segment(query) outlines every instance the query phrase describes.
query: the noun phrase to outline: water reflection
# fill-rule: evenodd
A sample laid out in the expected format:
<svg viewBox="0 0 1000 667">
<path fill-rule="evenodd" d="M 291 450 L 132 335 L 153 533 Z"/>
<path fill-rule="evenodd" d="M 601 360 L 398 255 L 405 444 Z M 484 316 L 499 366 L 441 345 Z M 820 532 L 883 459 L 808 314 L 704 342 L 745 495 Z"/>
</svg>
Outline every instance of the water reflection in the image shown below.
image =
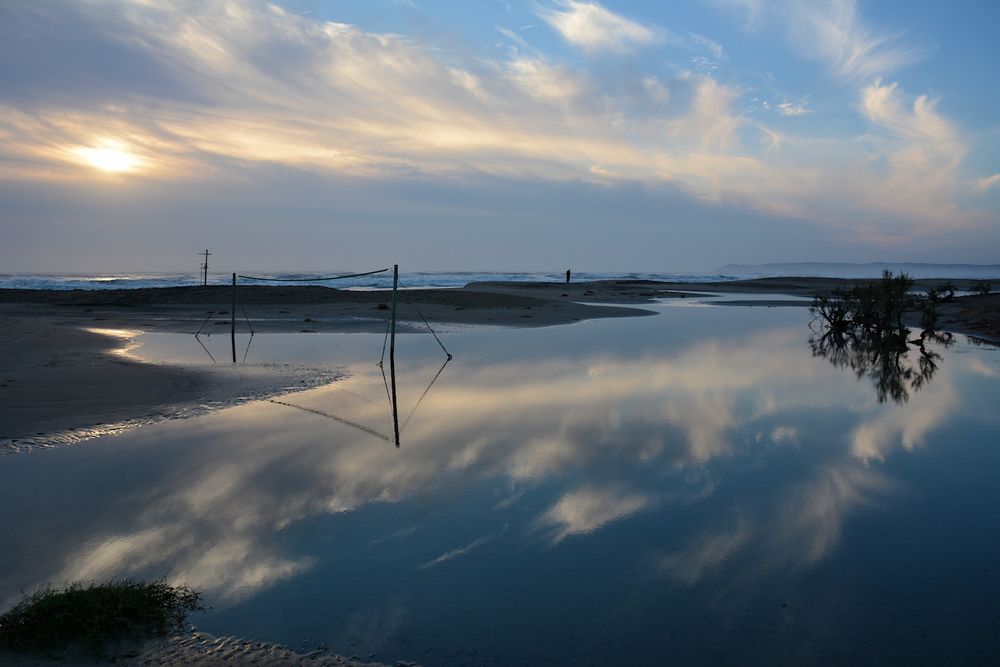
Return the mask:
<svg viewBox="0 0 1000 667">
<path fill-rule="evenodd" d="M 381 356 L 376 364 L 381 373 L 388 403 L 388 407 L 392 420 L 392 439 L 373 429 L 336 415 L 313 408 L 306 407 L 285 401 L 271 400 L 272 403 L 302 410 L 337 421 L 384 440 L 393 442 L 398 449 L 401 433 L 445 369 L 454 358 L 418 308 L 414 304 L 413 309 L 444 354 L 444 360 L 407 415 L 402 426 L 400 426 L 396 392 L 397 380 L 395 354 L 395 315 L 387 320 L 381 348 Z M 201 349 L 208 357 L 213 364 L 219 363 L 200 336 L 211 338 L 211 332 L 201 334 L 208 323 L 215 315 L 214 311 L 209 311 L 208 317 L 193 337 Z M 245 321 L 250 331 L 240 364 L 246 364 L 249 352 L 254 340 L 255 332 L 244 310 Z M 232 362 L 236 364 L 237 356 L 236 337 L 234 329 L 230 337 Z M 386 373 L 385 362 L 387 350 L 389 354 L 388 376 Z"/>
<path fill-rule="evenodd" d="M 942 357 L 933 347 L 947 348 L 954 343 L 952 334 L 946 332 L 922 331 L 917 338 L 909 338 L 912 334 L 906 329 L 892 329 L 876 332 L 869 331 L 858 334 L 828 328 L 810 335 L 809 342 L 814 356 L 825 358 L 838 368 L 851 368 L 859 379 L 867 377 L 875 387 L 879 403 L 890 399 L 898 404 L 909 400 L 911 394 L 923 388 L 935 375 Z"/>
<path fill-rule="evenodd" d="M 0 500 L 11 501 L 28 487 L 45 491 L 45 505 L 7 528 L 4 543 L 38 548 L 0 548 L 0 599 L 42 582 L 126 575 L 161 576 L 205 590 L 218 611 L 250 623 L 262 617 L 280 641 L 292 641 L 307 620 L 392 609 L 391 630 L 378 640 L 388 647 L 418 635 L 428 644 L 462 642 L 462 631 L 442 638 L 442 629 L 492 627 L 511 635 L 518 611 L 563 603 L 595 618 L 641 599 L 654 619 L 677 607 L 674 588 L 704 592 L 704 605 L 734 580 L 745 590 L 769 589 L 773 577 L 815 571 L 841 548 L 855 518 L 867 511 L 890 511 L 913 483 L 890 465 L 894 456 L 955 436 L 957 425 L 976 424 L 986 393 L 963 388 L 971 381 L 996 386 L 995 362 L 982 350 L 964 347 L 934 371 L 907 403 L 880 403 L 881 393 L 809 354 L 801 335 L 802 326 L 744 328 L 728 339 L 712 334 L 725 326 L 704 326 L 701 338 L 680 342 L 672 326 L 691 315 L 672 309 L 677 316 L 509 333 L 469 333 L 455 337 L 462 363 L 445 368 L 432 344 L 396 372 L 411 411 L 404 418 L 405 447 L 384 447 L 391 432 L 383 373 L 368 360 L 349 366 L 346 379 L 323 388 L 137 432 L 70 451 L 53 452 L 44 467 L 23 456 L 0 472 Z M 512 600 L 510 614 L 483 615 L 459 603 L 467 591 L 479 608 Z M 558 639 L 556 632 L 525 636 L 523 643 L 543 652 Z M 492 645 L 500 662 L 516 660 L 502 645 Z M 82 474 L 95 486 L 91 491 L 69 482 Z M 711 317 L 748 318 L 734 309 Z M 367 349 L 376 338 L 358 338 L 357 349 Z M 399 657 L 421 657 L 403 648 Z M 274 620 L 277 607 L 289 620 Z"/>
<path fill-rule="evenodd" d="M 166 441 L 185 448 L 192 438 L 213 444 L 197 453 L 196 462 L 172 461 L 170 478 L 143 491 L 137 527 L 105 537 L 102 551 L 69 553 L 59 578 L 92 578 L 168 565 L 174 579 L 192 581 L 224 598 L 237 598 L 307 567 L 310 559 L 290 560 L 273 554 L 273 530 L 316 514 L 356 511 L 371 503 L 394 503 L 439 489 L 458 480 L 503 480 L 508 492 L 534 488 L 548 480 L 587 475 L 587 483 L 563 490 L 537 511 L 530 530 L 546 529 L 551 543 L 595 532 L 645 509 L 669 504 L 694 502 L 712 494 L 712 481 L 700 475 L 679 475 L 682 471 L 702 469 L 714 460 L 743 456 L 748 450 L 786 447 L 808 424 L 789 425 L 798 410 L 834 406 L 852 394 L 850 383 L 827 381 L 821 393 L 815 387 L 819 368 L 801 362 L 794 330 L 764 332 L 740 343 L 704 342 L 673 358 L 618 359 L 604 355 L 578 360 L 494 364 L 469 368 L 423 397 L 422 411 L 411 413 L 407 422 L 407 447 L 393 458 L 370 446 L 373 436 L 384 443 L 389 436 L 369 425 L 388 424 L 381 376 L 356 366 L 350 378 L 326 388 L 275 401 L 227 411 L 194 425 L 176 424 L 160 433 L 136 434 L 134 441 Z M 893 424 L 866 425 L 864 418 L 855 428 L 866 458 L 885 447 L 874 442 L 891 437 Z M 826 534 L 850 503 L 832 502 L 815 515 L 824 522 L 815 532 Z M 832 485 L 826 473 L 814 485 L 851 499 L 851 476 L 838 473 Z M 403 380 L 410 387 L 434 370 L 425 366 L 408 372 Z M 637 489 L 649 470 L 672 481 Z M 813 558 L 827 537 L 803 538 Z M 744 433 L 761 431 L 750 445 Z M 928 418 L 941 419 L 946 414 L 928 411 Z M 805 531 L 809 520 L 792 522 Z"/>
<path fill-rule="evenodd" d="M 606 524 L 623 518 L 657 503 L 657 497 L 631 492 L 625 489 L 604 489 L 584 488 L 566 493 L 555 504 L 536 519 L 536 525 L 540 527 L 546 526 L 552 528 L 551 543 L 557 544 L 570 535 L 592 533 Z"/>
<path fill-rule="evenodd" d="M 757 579 L 768 573 L 802 570 L 822 561 L 841 540 L 845 521 L 860 508 L 875 505 L 898 490 L 898 485 L 885 475 L 856 460 L 832 461 L 816 470 L 808 478 L 789 485 L 781 495 L 759 506 L 742 508 L 715 526 L 706 528 L 686 545 L 658 556 L 653 562 L 665 575 L 691 586 L 705 577 L 716 575 L 738 557 L 742 557 L 741 567 L 736 568 L 738 576 Z"/>
</svg>

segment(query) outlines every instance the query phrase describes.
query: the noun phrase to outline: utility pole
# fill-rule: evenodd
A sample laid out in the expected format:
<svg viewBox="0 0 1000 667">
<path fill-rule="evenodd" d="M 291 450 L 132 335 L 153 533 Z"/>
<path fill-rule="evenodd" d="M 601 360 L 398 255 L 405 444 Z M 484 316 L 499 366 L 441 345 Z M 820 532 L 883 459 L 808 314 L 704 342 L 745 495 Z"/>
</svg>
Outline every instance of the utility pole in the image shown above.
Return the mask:
<svg viewBox="0 0 1000 667">
<path fill-rule="evenodd" d="M 203 286 L 207 286 L 208 259 L 209 255 L 211 254 L 207 248 L 203 253 L 199 253 L 198 252 L 199 256 L 203 255 L 205 259 L 201 267 L 202 271 L 203 282 Z"/>
</svg>

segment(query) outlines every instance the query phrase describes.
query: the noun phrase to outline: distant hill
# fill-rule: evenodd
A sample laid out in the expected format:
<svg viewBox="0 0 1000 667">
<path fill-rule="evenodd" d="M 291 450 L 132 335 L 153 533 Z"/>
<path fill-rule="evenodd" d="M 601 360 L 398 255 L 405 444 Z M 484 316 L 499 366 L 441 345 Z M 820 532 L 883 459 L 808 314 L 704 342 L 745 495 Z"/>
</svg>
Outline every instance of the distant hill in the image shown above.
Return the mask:
<svg viewBox="0 0 1000 667">
<path fill-rule="evenodd" d="M 730 264 L 717 269 L 717 273 L 729 275 L 752 276 L 801 276 L 843 278 L 878 278 L 886 269 L 895 273 L 905 273 L 915 278 L 1000 279 L 1000 265 L 911 263 L 885 262 L 863 263 L 840 263 L 801 262 L 795 263 L 745 264 Z"/>
</svg>

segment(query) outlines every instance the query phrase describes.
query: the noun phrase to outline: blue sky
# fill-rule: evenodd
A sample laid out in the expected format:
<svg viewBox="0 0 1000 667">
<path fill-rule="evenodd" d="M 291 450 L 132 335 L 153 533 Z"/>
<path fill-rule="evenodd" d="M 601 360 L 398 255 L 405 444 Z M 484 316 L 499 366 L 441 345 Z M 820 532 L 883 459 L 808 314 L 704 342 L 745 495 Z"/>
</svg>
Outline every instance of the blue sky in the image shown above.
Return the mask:
<svg viewBox="0 0 1000 667">
<path fill-rule="evenodd" d="M 0 5 L 0 219 L 5 238 L 0 258 L 7 270 L 173 270 L 187 266 L 192 252 L 207 245 L 236 270 L 358 268 L 395 262 L 412 269 L 485 270 L 709 271 L 728 262 L 861 261 L 1000 262 L 1000 145 L 998 49 L 991 33 L 1000 23 L 999 3 L 707 0 L 678 3 L 559 0 L 193 2 L 108 2 L 40 3 L 16 0 Z"/>
</svg>

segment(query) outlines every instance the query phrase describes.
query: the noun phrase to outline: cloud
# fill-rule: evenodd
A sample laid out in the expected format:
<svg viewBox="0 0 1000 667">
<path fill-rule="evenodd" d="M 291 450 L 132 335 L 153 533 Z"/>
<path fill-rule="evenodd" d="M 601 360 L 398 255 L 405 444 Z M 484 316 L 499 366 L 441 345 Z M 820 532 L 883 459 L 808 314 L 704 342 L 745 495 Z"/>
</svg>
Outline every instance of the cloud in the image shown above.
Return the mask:
<svg viewBox="0 0 1000 667">
<path fill-rule="evenodd" d="M 801 432 L 799 428 L 785 425 L 787 426 L 778 426 L 773 429 L 770 435 L 771 440 L 776 443 L 783 443 L 787 442 L 794 443 L 798 443 L 801 437 Z"/>
<path fill-rule="evenodd" d="M 679 549 L 655 555 L 651 563 L 654 570 L 689 586 L 711 576 L 727 565 L 727 579 L 734 580 L 734 569 L 753 580 L 758 580 L 761 573 L 809 567 L 822 560 L 839 544 L 846 521 L 860 508 L 872 505 L 895 492 L 899 485 L 879 471 L 873 470 L 856 461 L 835 459 L 824 462 L 800 482 L 781 488 L 769 504 L 752 508 L 741 508 L 734 518 L 704 530 Z"/>
<path fill-rule="evenodd" d="M 505 37 L 513 42 L 518 47 L 529 53 L 537 53 L 537 50 L 530 46 L 526 40 L 515 32 L 507 28 L 500 26 L 496 26 L 495 29 Z"/>
<path fill-rule="evenodd" d="M 679 550 L 664 554 L 656 559 L 655 567 L 665 574 L 688 585 L 692 585 L 719 567 L 746 546 L 754 536 L 751 526 L 745 518 L 739 518 L 730 526 L 705 532 L 696 538 L 688 545 Z"/>
<path fill-rule="evenodd" d="M 901 32 L 871 28 L 861 17 L 855 0 L 825 0 L 821 2 L 782 0 L 773 5 L 750 0 L 729 0 L 716 3 L 744 18 L 752 29 L 779 26 L 800 54 L 821 61 L 844 83 L 860 84 L 862 118 L 869 123 L 870 132 L 855 138 L 805 140 L 775 133 L 778 149 L 770 152 L 772 160 L 784 159 L 806 147 L 813 160 L 798 158 L 802 171 L 785 173 L 786 181 L 806 196 L 797 203 L 794 193 L 781 197 L 788 212 L 800 210 L 807 200 L 824 212 L 830 224 L 848 226 L 865 241 L 884 246 L 897 245 L 910 235 L 938 232 L 983 222 L 984 217 L 964 210 L 957 204 L 969 188 L 959 170 L 970 148 L 958 129 L 937 110 L 937 101 L 924 96 L 910 97 L 894 83 L 883 84 L 883 77 L 926 56 L 926 50 L 903 44 Z M 810 113 L 804 102 L 785 101 L 775 106 L 784 117 Z M 866 216 L 878 215 L 879 222 L 864 222 Z M 815 166 L 822 161 L 829 167 L 824 170 Z M 851 200 L 858 206 L 844 205 Z"/>
<path fill-rule="evenodd" d="M 882 413 L 860 421 L 850 433 L 850 453 L 866 463 L 885 460 L 888 454 L 900 448 L 909 452 L 922 447 L 928 434 L 941 424 L 960 407 L 960 398 L 954 387 L 946 383 L 935 384 L 934 394 L 918 393 L 905 404 L 890 412 Z"/>
<path fill-rule="evenodd" d="M 968 143 L 955 126 L 937 111 L 937 101 L 923 95 L 913 98 L 905 94 L 896 83 L 883 83 L 879 78 L 861 90 L 861 110 L 878 132 L 868 137 L 883 156 L 887 170 L 887 177 L 883 184 L 894 196 L 893 201 L 909 208 L 918 202 L 937 220 L 955 219 L 960 223 L 962 216 L 949 202 L 955 199 L 954 193 L 962 187 L 958 169 L 969 151 Z"/>
<path fill-rule="evenodd" d="M 811 113 L 811 110 L 807 109 L 804 102 L 800 103 L 794 103 L 787 101 L 785 101 L 776 105 L 782 116 L 799 116 Z"/>
<path fill-rule="evenodd" d="M 695 33 L 689 33 L 689 42 L 696 47 L 706 50 L 716 58 L 722 60 L 727 59 L 723 47 L 719 42 Z"/>
<path fill-rule="evenodd" d="M 827 62 L 837 76 L 850 80 L 861 80 L 891 73 L 905 66 L 920 61 L 925 55 L 920 49 L 900 45 L 901 32 L 877 32 L 864 25 L 858 13 L 855 0 L 828 0 L 820 3 L 799 1 L 790 3 L 791 10 L 788 15 L 792 39 L 804 52 L 809 53 Z"/>
<path fill-rule="evenodd" d="M 654 501 L 648 496 L 611 489 L 584 488 L 567 493 L 549 509 L 536 519 L 536 525 L 553 527 L 554 531 L 552 538 L 554 544 L 560 542 L 570 535 L 592 533 L 607 524 L 626 517 L 650 506 Z"/>
<path fill-rule="evenodd" d="M 977 181 L 976 186 L 980 191 L 986 191 L 1000 184 L 1000 174 L 995 174 L 981 179 Z"/>
<path fill-rule="evenodd" d="M 552 64 L 541 58 L 515 58 L 507 64 L 508 77 L 519 86 L 521 90 L 536 100 L 564 101 L 569 102 L 582 97 L 588 90 L 587 82 L 583 77 L 567 68 Z"/>
<path fill-rule="evenodd" d="M 506 526 L 504 529 L 498 533 L 482 536 L 463 546 L 444 553 L 437 557 L 420 565 L 417 569 L 427 569 L 464 555 L 482 546 L 491 542 L 501 536 L 506 532 Z"/>
<path fill-rule="evenodd" d="M 866 25 L 858 12 L 856 0 L 780 0 L 774 3 L 764 3 L 757 0 L 716 0 L 715 4 L 738 14 L 753 29 L 762 28 L 765 23 L 781 25 L 795 49 L 804 55 L 824 62 L 833 74 L 846 81 L 865 81 L 877 76 L 890 74 L 903 67 L 919 61 L 926 57 L 925 50 L 902 44 L 902 32 L 877 30 Z"/>
<path fill-rule="evenodd" d="M 607 51 L 622 52 L 637 46 L 652 44 L 657 40 L 656 32 L 645 25 L 632 21 L 610 11 L 597 3 L 574 0 L 563 0 L 553 7 L 541 7 L 538 15 L 564 37 L 567 41 L 588 51 Z"/>
</svg>

